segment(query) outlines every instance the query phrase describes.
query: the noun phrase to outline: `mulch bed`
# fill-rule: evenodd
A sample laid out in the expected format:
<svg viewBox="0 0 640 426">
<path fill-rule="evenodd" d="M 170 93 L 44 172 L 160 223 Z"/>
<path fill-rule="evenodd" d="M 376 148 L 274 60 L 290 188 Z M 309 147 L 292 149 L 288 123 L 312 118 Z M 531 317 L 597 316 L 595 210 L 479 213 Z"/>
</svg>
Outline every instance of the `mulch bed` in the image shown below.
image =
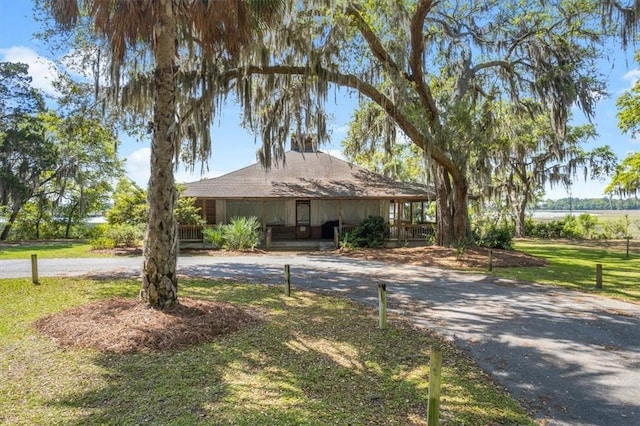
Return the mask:
<svg viewBox="0 0 640 426">
<path fill-rule="evenodd" d="M 212 301 L 180 298 L 177 306 L 162 311 L 150 308 L 136 299 L 112 298 L 83 305 L 55 314 L 42 317 L 35 322 L 35 327 L 38 332 L 53 339 L 62 347 L 74 347 L 93 348 L 106 353 L 127 353 L 161 351 L 180 348 L 210 341 L 248 326 L 262 322 L 258 313 L 231 304 Z"/>
</svg>

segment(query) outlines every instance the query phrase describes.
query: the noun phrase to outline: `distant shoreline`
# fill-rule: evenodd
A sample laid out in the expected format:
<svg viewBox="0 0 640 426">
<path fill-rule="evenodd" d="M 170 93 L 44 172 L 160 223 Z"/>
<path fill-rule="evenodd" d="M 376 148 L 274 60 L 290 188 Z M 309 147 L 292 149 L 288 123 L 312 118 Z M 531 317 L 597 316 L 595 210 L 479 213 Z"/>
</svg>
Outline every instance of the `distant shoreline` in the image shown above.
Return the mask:
<svg viewBox="0 0 640 426">
<path fill-rule="evenodd" d="M 595 216 L 623 216 L 626 214 L 633 216 L 640 215 L 640 209 L 628 209 L 624 210 L 610 209 L 596 209 L 590 210 L 584 209 L 564 210 L 542 209 L 528 210 L 527 213 L 534 219 L 558 219 L 563 218 L 568 215 L 578 216 L 585 213 Z"/>
</svg>

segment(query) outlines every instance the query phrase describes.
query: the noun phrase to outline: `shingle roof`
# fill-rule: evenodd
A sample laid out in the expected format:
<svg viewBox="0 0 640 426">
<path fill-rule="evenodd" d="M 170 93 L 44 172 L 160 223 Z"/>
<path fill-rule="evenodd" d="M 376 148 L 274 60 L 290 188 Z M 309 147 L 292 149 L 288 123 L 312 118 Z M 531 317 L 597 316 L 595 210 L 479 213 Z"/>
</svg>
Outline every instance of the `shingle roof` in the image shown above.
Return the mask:
<svg viewBox="0 0 640 426">
<path fill-rule="evenodd" d="M 421 200 L 434 198 L 433 190 L 424 185 L 413 183 L 399 182 L 321 152 L 305 152 L 289 151 L 285 153 L 285 161 L 267 170 L 258 163 L 218 177 L 185 184 L 184 196 L 188 197 L 238 199 L 247 198 L 275 198 L 372 199 L 394 199 Z"/>
</svg>

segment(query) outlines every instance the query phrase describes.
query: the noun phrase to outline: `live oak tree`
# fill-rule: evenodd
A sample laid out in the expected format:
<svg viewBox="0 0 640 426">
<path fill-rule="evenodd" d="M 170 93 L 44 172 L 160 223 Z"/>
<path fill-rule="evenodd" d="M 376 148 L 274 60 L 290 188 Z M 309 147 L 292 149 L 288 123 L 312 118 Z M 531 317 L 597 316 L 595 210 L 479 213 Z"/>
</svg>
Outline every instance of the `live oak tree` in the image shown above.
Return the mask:
<svg viewBox="0 0 640 426">
<path fill-rule="evenodd" d="M 577 104 L 589 117 L 593 113 L 594 98 L 602 89 L 596 73 L 593 53 L 602 36 L 597 2 L 586 1 L 542 2 L 493 1 L 471 2 L 460 1 L 434 2 L 429 0 L 365 3 L 345 0 L 330 2 L 305 2 L 304 7 L 293 7 L 265 44 L 269 51 L 268 62 L 262 56 L 253 64 L 241 67 L 228 66 L 223 78 L 215 73 L 209 86 L 213 88 L 232 86 L 245 109 L 245 123 L 260 134 L 263 144 L 259 157 L 267 164 L 282 155 L 282 148 L 292 126 L 298 134 L 306 128 L 315 128 L 320 141 L 327 139 L 326 119 L 322 112 L 330 87 L 339 86 L 352 90 L 364 101 L 376 103 L 385 113 L 389 124 L 379 127 L 381 133 L 399 130 L 431 160 L 439 207 L 439 243 L 446 245 L 469 238 L 467 201 L 471 175 L 489 181 L 488 157 L 478 157 L 491 135 L 492 103 L 507 100 L 524 112 L 541 106 L 548 112 L 557 137 L 564 137 L 569 108 Z"/>
<path fill-rule="evenodd" d="M 495 123 L 495 137 L 491 145 L 491 163 L 493 167 L 493 185 L 485 187 L 484 195 L 494 199 L 511 209 L 515 222 L 515 235 L 522 238 L 525 234 L 526 211 L 538 192 L 544 190 L 546 184 L 569 187 L 576 178 L 602 178 L 612 172 L 616 165 L 617 159 L 609 146 L 600 147 L 590 151 L 583 150 L 582 145 L 596 135 L 593 125 L 567 126 L 564 138 L 558 138 L 553 130 L 548 116 L 543 114 L 533 115 L 517 115 L 507 106 L 502 107 Z"/>
</svg>

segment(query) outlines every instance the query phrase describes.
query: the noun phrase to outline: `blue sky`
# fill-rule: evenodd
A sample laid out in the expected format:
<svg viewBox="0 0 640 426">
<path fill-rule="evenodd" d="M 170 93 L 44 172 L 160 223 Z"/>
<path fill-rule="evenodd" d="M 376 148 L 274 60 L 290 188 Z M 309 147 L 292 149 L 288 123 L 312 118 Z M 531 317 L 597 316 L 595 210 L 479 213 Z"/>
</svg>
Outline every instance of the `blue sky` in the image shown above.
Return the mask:
<svg viewBox="0 0 640 426">
<path fill-rule="evenodd" d="M 51 79 L 55 73 L 55 65 L 46 59 L 48 53 L 42 43 L 33 38 L 33 33 L 39 30 L 32 16 L 32 3 L 28 0 L 0 0 L 0 61 L 24 62 L 30 65 L 30 73 L 33 79 L 33 85 L 52 95 Z M 600 136 L 584 147 L 588 149 L 607 144 L 611 146 L 621 160 L 627 153 L 640 149 L 640 141 L 633 140 L 630 135 L 623 135 L 617 128 L 615 98 L 640 78 L 640 71 L 633 60 L 633 54 L 614 46 L 612 58 L 602 58 L 602 72 L 608 76 L 610 97 L 599 102 L 594 123 Z M 209 163 L 209 171 L 203 176 L 214 177 L 243 167 L 255 162 L 255 154 L 258 147 L 254 135 L 240 126 L 240 110 L 230 102 L 222 114 L 215 121 L 212 127 L 213 153 Z M 355 99 L 338 94 L 336 103 L 328 102 L 328 112 L 333 116 L 331 143 L 320 148 L 324 151 L 340 157 L 340 144 L 346 133 L 347 126 L 356 103 Z M 142 186 L 146 186 L 149 174 L 149 151 L 148 142 L 140 142 L 123 136 L 120 155 L 127 160 L 127 174 Z M 576 181 L 571 190 L 571 196 L 580 198 L 601 197 L 607 182 L 587 181 Z M 201 179 L 200 169 L 197 165 L 195 173 L 191 174 L 182 169 L 177 172 L 176 179 L 183 182 Z M 555 199 L 569 196 L 564 188 L 547 189 L 547 198 Z M 577 119 L 583 121 L 577 109 L 574 113 Z"/>
</svg>

